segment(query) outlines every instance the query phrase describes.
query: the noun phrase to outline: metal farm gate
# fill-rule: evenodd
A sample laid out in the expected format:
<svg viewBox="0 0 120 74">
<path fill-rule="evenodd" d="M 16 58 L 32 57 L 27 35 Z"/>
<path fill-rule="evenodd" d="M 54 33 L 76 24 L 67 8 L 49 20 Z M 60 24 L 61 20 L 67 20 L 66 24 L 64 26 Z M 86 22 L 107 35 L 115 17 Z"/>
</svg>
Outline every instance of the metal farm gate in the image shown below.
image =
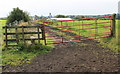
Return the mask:
<svg viewBox="0 0 120 74">
<path fill-rule="evenodd" d="M 113 20 L 113 16 L 102 16 L 104 17 L 99 17 L 87 18 L 79 19 L 67 20 L 51 21 L 46 21 L 44 22 L 45 28 L 44 26 L 45 30 L 45 38 L 46 36 L 45 40 L 46 44 L 53 44 L 62 43 L 71 42 L 75 42 L 83 40 L 96 39 L 100 38 L 109 37 L 113 35 L 113 21 L 115 21 L 115 17 Z"/>
</svg>

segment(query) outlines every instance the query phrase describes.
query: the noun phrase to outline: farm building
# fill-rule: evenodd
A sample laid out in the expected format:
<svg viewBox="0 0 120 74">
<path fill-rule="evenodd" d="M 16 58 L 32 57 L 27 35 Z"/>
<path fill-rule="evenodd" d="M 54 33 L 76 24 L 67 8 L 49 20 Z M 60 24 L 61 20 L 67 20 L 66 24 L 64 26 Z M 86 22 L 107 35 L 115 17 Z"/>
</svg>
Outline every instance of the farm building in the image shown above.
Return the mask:
<svg viewBox="0 0 120 74">
<path fill-rule="evenodd" d="M 46 19 L 52 21 L 63 20 L 73 20 L 70 18 L 48 18 L 50 19 Z"/>
</svg>

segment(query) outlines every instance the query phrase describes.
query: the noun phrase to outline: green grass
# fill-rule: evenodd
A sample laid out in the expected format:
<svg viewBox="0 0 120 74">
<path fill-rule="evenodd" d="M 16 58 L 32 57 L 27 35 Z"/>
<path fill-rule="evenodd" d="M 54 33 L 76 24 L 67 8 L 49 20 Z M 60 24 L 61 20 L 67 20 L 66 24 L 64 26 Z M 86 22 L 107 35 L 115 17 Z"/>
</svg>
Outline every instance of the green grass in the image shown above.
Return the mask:
<svg viewBox="0 0 120 74">
<path fill-rule="evenodd" d="M 33 45 L 25 45 L 21 43 L 22 44 L 20 44 L 16 47 L 11 47 L 7 49 L 7 50 L 3 48 L 4 46 L 4 42 L 3 41 L 4 37 L 2 33 L 3 33 L 3 31 L 2 27 L 5 25 L 6 21 L 5 20 L 1 20 L 0 29 L 0 35 L 1 33 L 0 38 L 0 42 L 2 43 L 2 47 L 1 45 L 0 49 L 2 49 L 2 56 L 1 55 L 0 57 L 2 57 L 2 62 L 2 66 L 9 65 L 20 65 L 24 63 L 30 63 L 31 60 L 35 58 L 33 57 L 37 57 L 36 56 L 41 54 L 45 54 L 51 51 L 54 46 L 52 45 L 44 45 L 44 41 L 42 39 L 41 44 Z M 15 43 L 11 42 L 9 42 L 13 44 Z"/>
<path fill-rule="evenodd" d="M 3 31 L 2 27 L 5 26 L 6 20 L 0 20 L 0 46 L 1 44 L 0 49 L 1 51 L 2 49 L 3 37 L 3 33 L 2 35 Z"/>
<path fill-rule="evenodd" d="M 2 26 L 5 26 L 6 20 L 0 20 L 0 40 L 1 44 L 3 40 L 2 38 L 2 35 L 3 31 Z"/>
<path fill-rule="evenodd" d="M 104 47 L 110 48 L 111 50 L 117 53 L 119 50 L 120 52 L 120 48 L 117 47 L 120 46 L 120 44 L 118 42 L 118 38 L 120 38 L 120 36 L 118 36 L 118 30 L 120 30 L 120 26 L 118 29 L 118 20 L 116 20 L 116 38 L 112 37 L 114 38 L 108 37 L 107 37 L 99 39 L 94 39 L 100 42 L 103 46 Z M 95 27 L 95 24 L 93 25 L 86 25 L 82 26 L 81 24 L 82 24 L 82 21 L 78 21 L 72 22 L 74 21 L 71 21 L 67 22 L 63 22 L 62 24 L 60 23 L 47 24 L 54 27 L 56 26 L 60 26 L 75 25 L 79 25 L 81 26 L 76 26 L 60 28 L 58 29 L 66 30 L 79 29 L 86 28 L 90 28 Z M 99 33 L 110 32 L 110 27 L 105 27 L 103 28 L 99 28 L 98 30 L 94 29 L 84 30 L 70 31 L 71 32 L 76 33 L 78 35 L 84 35 L 86 37 L 92 38 L 96 37 L 94 36 L 89 35 L 91 34 Z M 95 23 L 95 21 L 96 20 L 85 20 L 84 22 L 83 20 L 83 24 L 88 24 Z M 105 23 L 101 24 L 97 24 L 97 27 L 107 26 L 111 25 L 108 23 Z M 110 22 L 110 20 L 98 20 L 97 23 L 106 22 Z M 97 37 L 103 36 L 107 36 L 111 34 L 98 34 Z M 120 20 L 119 21 L 120 23 Z"/>
<path fill-rule="evenodd" d="M 3 67 L 5 65 L 22 65 L 24 63 L 30 63 L 31 60 L 36 56 L 41 54 L 45 54 L 51 51 L 52 47 L 39 44 L 37 45 L 27 46 L 25 45 L 19 46 L 16 48 L 9 49 L 2 52 L 2 63 Z"/>
<path fill-rule="evenodd" d="M 111 38 L 111 37 L 104 38 L 100 39 L 96 39 L 105 47 L 107 47 L 111 48 L 112 51 L 118 53 L 119 50 L 120 52 L 120 47 L 119 49 L 120 45 L 120 41 L 119 43 L 120 37 L 120 36 L 118 32 L 119 32 L 120 28 L 119 23 L 120 25 L 120 20 L 116 20 L 116 37 Z"/>
</svg>

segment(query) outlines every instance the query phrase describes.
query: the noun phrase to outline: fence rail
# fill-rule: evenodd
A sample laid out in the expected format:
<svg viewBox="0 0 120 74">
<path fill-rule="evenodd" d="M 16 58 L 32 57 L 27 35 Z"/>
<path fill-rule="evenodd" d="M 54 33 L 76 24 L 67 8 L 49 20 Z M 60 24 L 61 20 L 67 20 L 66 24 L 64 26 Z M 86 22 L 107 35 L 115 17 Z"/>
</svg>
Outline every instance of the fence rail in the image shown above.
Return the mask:
<svg viewBox="0 0 120 74">
<path fill-rule="evenodd" d="M 5 38 L 4 40 L 6 45 L 5 45 L 7 49 L 9 46 L 17 46 L 20 41 L 22 40 L 25 44 L 25 41 L 32 40 L 30 41 L 38 40 L 38 43 L 40 43 L 40 40 L 45 40 L 45 35 L 43 23 L 42 25 L 34 26 L 4 26 L 3 28 L 5 31 L 6 32 L 2 34 L 6 37 Z M 25 29 L 30 29 L 31 28 L 36 28 L 37 30 L 36 31 L 38 32 L 25 32 Z M 27 35 L 32 34 L 33 35 L 37 34 L 37 38 L 26 38 L 26 36 L 24 35 L 29 34 Z M 10 33 L 7 31 L 12 29 L 16 30 L 13 32 L 15 33 L 11 33 L 10 31 Z M 8 36 L 16 36 L 14 38 L 10 39 L 9 38 Z M 12 45 L 14 44 L 9 44 L 9 42 L 13 42 L 18 43 L 16 44 Z M 21 28 L 21 32 L 17 30 L 19 29 Z M 19 36 L 20 34 L 22 38 L 19 38 Z"/>
</svg>

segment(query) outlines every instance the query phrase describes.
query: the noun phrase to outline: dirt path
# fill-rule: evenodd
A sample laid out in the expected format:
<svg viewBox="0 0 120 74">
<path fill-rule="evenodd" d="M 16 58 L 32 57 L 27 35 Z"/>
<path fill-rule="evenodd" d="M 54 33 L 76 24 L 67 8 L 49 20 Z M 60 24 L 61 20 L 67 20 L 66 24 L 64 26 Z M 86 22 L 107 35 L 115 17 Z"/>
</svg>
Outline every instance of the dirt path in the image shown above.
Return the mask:
<svg viewBox="0 0 120 74">
<path fill-rule="evenodd" d="M 47 54 L 43 54 L 36 57 L 32 62 L 28 64 L 24 64 L 20 66 L 7 66 L 3 68 L 3 71 L 22 72 L 117 72 L 118 70 L 118 59 L 117 55 L 107 50 L 109 50 L 108 48 L 104 48 L 96 41 L 92 40 L 88 40 L 86 41 L 76 42 L 72 43 L 68 43 L 56 44 L 54 49 L 49 53 Z"/>
</svg>

